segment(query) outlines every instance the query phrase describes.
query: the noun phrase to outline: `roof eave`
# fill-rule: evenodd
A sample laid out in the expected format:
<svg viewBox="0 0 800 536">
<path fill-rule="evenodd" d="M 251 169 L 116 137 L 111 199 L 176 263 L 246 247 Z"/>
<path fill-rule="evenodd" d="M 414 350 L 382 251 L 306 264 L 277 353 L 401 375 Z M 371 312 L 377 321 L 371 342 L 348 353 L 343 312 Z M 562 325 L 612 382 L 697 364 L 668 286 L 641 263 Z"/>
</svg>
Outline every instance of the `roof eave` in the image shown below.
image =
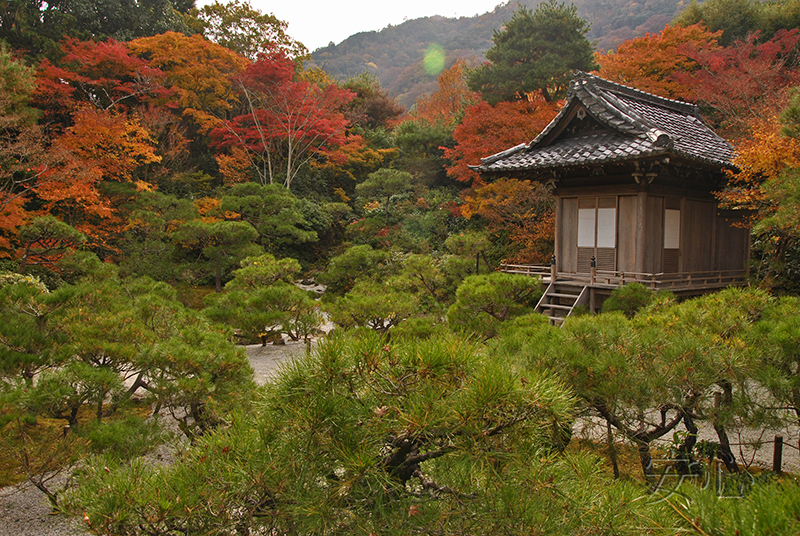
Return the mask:
<svg viewBox="0 0 800 536">
<path fill-rule="evenodd" d="M 563 163 L 534 165 L 511 167 L 494 168 L 483 165 L 477 166 L 469 166 L 470 169 L 489 175 L 497 175 L 507 173 L 530 172 L 548 169 L 565 169 L 587 167 L 597 167 L 609 164 L 619 164 L 638 161 L 643 158 L 652 159 L 677 157 L 682 160 L 702 165 L 706 167 L 715 168 L 721 171 L 726 170 L 738 173 L 738 167 L 728 161 L 718 160 L 701 157 L 674 150 L 661 150 L 629 156 L 624 156 L 617 158 L 611 158 L 586 162 Z"/>
</svg>

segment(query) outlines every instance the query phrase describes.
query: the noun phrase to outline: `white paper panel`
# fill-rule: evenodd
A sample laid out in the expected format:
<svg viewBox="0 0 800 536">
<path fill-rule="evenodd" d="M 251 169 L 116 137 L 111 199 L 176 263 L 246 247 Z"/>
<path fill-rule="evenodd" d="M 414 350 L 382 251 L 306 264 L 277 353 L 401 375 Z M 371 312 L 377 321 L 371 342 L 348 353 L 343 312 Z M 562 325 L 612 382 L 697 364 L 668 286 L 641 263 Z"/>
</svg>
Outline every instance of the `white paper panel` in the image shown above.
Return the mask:
<svg viewBox="0 0 800 536">
<path fill-rule="evenodd" d="M 595 211 L 594 207 L 589 209 L 578 209 L 578 247 L 594 247 L 595 243 Z"/>
<path fill-rule="evenodd" d="M 612 208 L 597 209 L 597 224 L 598 228 L 597 237 L 597 248 L 614 248 L 616 245 L 616 209 Z"/>
<path fill-rule="evenodd" d="M 664 249 L 680 249 L 680 210 L 667 209 L 665 212 L 664 237 Z"/>
</svg>

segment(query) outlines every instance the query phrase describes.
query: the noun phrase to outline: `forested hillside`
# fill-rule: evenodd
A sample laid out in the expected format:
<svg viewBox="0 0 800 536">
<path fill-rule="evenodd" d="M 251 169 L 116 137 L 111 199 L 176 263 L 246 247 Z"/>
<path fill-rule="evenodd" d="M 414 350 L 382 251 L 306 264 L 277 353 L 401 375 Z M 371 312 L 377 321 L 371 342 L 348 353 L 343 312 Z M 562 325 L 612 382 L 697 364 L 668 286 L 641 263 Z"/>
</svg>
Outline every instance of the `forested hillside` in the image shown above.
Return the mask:
<svg viewBox="0 0 800 536">
<path fill-rule="evenodd" d="M 356 34 L 338 44 L 331 44 L 313 52 L 308 66 L 319 66 L 332 76 L 345 78 L 366 70 L 376 74 L 383 85 L 408 108 L 418 96 L 432 92 L 438 72 L 427 72 L 423 63 L 425 52 L 432 46 L 442 47 L 445 68 L 460 59 L 476 64 L 485 60 L 484 53 L 492 44 L 493 31 L 500 29 L 520 5 L 534 9 L 542 0 L 522 0 L 499 4 L 493 11 L 473 17 L 449 18 L 440 16 L 420 18 L 381 30 Z M 606 51 L 614 48 L 624 40 L 660 30 L 689 4 L 684 0 L 652 0 L 645 2 L 635 2 L 628 0 L 578 0 L 572 3 L 577 7 L 579 15 L 592 24 L 587 36 L 599 51 Z"/>
</svg>

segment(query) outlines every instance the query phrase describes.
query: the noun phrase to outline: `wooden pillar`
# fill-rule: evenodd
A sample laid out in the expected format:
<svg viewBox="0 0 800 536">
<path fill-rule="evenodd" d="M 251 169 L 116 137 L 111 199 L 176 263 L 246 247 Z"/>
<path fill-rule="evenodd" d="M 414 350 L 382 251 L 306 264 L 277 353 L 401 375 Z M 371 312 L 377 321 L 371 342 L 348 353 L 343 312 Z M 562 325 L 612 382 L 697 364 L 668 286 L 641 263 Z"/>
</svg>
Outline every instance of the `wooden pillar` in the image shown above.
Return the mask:
<svg viewBox="0 0 800 536">
<path fill-rule="evenodd" d="M 555 221 L 554 246 L 553 254 L 557 257 L 557 263 L 563 261 L 561 260 L 562 254 L 561 249 L 562 239 L 561 234 L 564 228 L 563 222 L 561 220 L 563 211 L 562 207 L 564 202 L 560 196 L 556 196 L 555 201 L 555 215 L 554 213 Z M 556 266 L 556 271 L 558 270 L 558 266 Z"/>
<path fill-rule="evenodd" d="M 650 271 L 646 269 L 646 258 L 647 247 L 652 247 L 646 241 L 646 215 L 647 193 L 640 190 L 637 195 L 637 211 L 636 234 L 636 252 L 635 271 L 639 273 L 645 273 Z"/>
<path fill-rule="evenodd" d="M 679 252 L 678 273 L 686 272 L 685 262 L 686 260 L 684 254 L 687 250 L 689 227 L 689 219 L 687 211 L 688 204 L 685 195 L 680 199 L 680 227 Z"/>
</svg>

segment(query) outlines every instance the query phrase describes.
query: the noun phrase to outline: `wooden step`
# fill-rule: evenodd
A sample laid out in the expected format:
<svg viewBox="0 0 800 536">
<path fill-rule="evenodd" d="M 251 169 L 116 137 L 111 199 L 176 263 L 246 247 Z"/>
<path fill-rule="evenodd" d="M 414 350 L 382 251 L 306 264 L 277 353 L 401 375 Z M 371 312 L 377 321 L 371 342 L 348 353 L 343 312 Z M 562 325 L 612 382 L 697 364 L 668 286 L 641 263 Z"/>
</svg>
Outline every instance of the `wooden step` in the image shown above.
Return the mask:
<svg viewBox="0 0 800 536">
<path fill-rule="evenodd" d="M 571 286 L 560 285 L 556 283 L 551 283 L 537 304 L 536 311 L 541 313 L 548 317 L 552 325 L 563 325 L 564 321 L 572 312 L 579 302 L 582 304 L 586 302 L 587 286 L 581 289 Z M 549 303 L 552 301 L 560 301 L 560 303 Z"/>
<path fill-rule="evenodd" d="M 555 293 L 556 292 L 552 293 L 546 294 L 547 297 L 564 298 L 569 298 L 574 300 L 578 298 L 580 294 L 571 294 Z"/>
</svg>

